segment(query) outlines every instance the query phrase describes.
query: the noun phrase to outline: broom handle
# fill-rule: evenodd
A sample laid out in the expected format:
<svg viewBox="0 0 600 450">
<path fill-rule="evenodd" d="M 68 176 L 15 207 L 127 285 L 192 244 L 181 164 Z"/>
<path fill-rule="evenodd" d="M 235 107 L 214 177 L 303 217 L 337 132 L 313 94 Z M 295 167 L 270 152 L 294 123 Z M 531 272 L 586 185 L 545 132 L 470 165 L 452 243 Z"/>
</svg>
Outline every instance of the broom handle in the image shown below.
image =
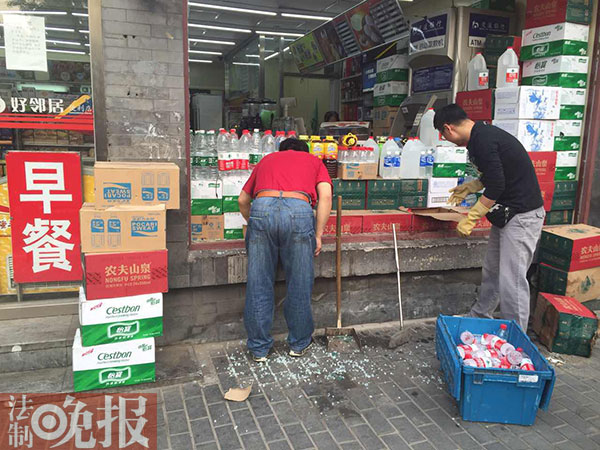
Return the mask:
<svg viewBox="0 0 600 450">
<path fill-rule="evenodd" d="M 403 315 L 402 306 L 401 287 L 400 272 L 399 255 L 397 241 L 397 237 L 396 233 L 395 224 L 392 224 L 393 230 L 394 243 L 395 255 L 395 259 L 397 271 L 398 298 L 399 304 L 399 312 L 400 324 L 401 330 L 403 327 Z"/>
<path fill-rule="evenodd" d="M 336 297 L 337 319 L 337 328 L 342 328 L 341 311 L 341 238 L 341 227 L 342 205 L 342 196 L 338 195 L 337 199 L 336 218 Z"/>
</svg>

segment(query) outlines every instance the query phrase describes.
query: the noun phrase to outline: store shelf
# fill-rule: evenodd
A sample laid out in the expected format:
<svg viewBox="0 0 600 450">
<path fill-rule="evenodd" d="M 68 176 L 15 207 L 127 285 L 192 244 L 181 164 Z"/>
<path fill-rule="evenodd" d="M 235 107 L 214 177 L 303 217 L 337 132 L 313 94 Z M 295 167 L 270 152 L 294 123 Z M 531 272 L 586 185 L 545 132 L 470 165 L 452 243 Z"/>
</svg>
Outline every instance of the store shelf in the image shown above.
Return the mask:
<svg viewBox="0 0 600 450">
<path fill-rule="evenodd" d="M 362 72 L 357 74 L 356 74 L 346 77 L 341 78 L 340 82 L 341 81 L 346 81 L 352 79 L 357 78 L 362 76 Z"/>
<path fill-rule="evenodd" d="M 47 143 L 48 144 L 41 143 L 30 143 L 26 144 L 22 144 L 23 147 L 56 147 L 79 148 L 94 148 L 95 146 L 96 145 L 88 143 L 84 144 L 69 144 Z"/>
<path fill-rule="evenodd" d="M 342 104 L 351 103 L 361 102 L 362 100 L 362 98 L 356 98 L 354 99 L 346 100 L 342 100 L 341 102 Z"/>
</svg>

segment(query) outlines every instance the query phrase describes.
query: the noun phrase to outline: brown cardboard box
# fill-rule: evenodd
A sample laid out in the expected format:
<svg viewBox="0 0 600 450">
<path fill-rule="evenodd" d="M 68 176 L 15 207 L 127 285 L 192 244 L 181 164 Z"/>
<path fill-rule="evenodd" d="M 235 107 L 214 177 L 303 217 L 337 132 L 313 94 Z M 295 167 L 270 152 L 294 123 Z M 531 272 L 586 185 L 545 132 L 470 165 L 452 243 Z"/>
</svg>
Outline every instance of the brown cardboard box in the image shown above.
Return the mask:
<svg viewBox="0 0 600 450">
<path fill-rule="evenodd" d="M 600 299 L 600 267 L 586 269 L 568 272 L 555 268 L 547 264 L 542 263 L 539 266 L 538 284 L 541 291 L 560 295 L 564 295 L 575 298 L 580 302 L 585 302 Z"/>
<path fill-rule="evenodd" d="M 206 241 L 215 241 L 224 239 L 224 215 L 200 215 L 198 216 L 191 216 L 191 239 L 192 243 L 196 243 Z"/>
<path fill-rule="evenodd" d="M 94 169 L 96 207 L 107 207 L 121 204 L 138 205 L 145 205 L 164 204 L 167 209 L 179 209 L 180 204 L 179 177 L 179 167 L 173 163 L 131 162 L 96 162 Z"/>
<path fill-rule="evenodd" d="M 85 203 L 80 210 L 81 232 L 81 244 L 83 253 L 95 253 L 162 250 L 166 248 L 166 210 L 164 205 L 117 205 L 102 209 L 98 209 L 94 204 Z"/>
<path fill-rule="evenodd" d="M 373 128 L 385 128 L 389 129 L 392 125 L 395 119 L 399 109 L 398 107 L 384 106 L 380 107 L 373 108 Z"/>
<path fill-rule="evenodd" d="M 377 177 L 378 167 L 377 163 L 340 163 L 338 166 L 338 177 L 344 180 L 361 180 L 376 179 Z"/>
</svg>

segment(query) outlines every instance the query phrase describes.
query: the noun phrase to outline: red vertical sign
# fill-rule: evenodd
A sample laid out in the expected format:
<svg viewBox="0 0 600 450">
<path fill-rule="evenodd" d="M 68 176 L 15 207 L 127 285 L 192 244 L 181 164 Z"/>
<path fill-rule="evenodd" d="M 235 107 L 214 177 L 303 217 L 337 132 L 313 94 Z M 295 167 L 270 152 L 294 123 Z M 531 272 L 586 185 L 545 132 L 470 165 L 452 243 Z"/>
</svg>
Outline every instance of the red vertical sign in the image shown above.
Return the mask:
<svg viewBox="0 0 600 450">
<path fill-rule="evenodd" d="M 80 154 L 70 152 L 9 152 L 6 158 L 12 233 L 12 243 L 14 279 L 18 283 L 68 281 L 82 280 L 79 210 L 82 204 L 82 188 Z"/>
</svg>

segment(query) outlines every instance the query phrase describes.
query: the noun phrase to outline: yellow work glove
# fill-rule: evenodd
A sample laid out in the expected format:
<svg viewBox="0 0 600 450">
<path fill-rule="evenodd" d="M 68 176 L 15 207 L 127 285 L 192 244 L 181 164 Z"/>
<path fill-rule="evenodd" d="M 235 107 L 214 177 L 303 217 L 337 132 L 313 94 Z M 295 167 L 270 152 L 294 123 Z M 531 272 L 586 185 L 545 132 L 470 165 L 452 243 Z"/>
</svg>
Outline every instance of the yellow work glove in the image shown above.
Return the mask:
<svg viewBox="0 0 600 450">
<path fill-rule="evenodd" d="M 457 226 L 457 230 L 458 234 L 462 237 L 466 237 L 470 235 L 472 231 L 478 220 L 485 216 L 488 212 L 490 208 L 486 207 L 479 199 L 478 201 L 469 211 L 466 217 L 459 222 Z"/>
<path fill-rule="evenodd" d="M 478 192 L 484 188 L 483 184 L 478 180 L 473 180 L 473 181 L 459 185 L 449 190 L 452 195 L 450 197 L 447 203 L 451 205 L 456 206 L 460 205 L 467 195 Z"/>
</svg>

